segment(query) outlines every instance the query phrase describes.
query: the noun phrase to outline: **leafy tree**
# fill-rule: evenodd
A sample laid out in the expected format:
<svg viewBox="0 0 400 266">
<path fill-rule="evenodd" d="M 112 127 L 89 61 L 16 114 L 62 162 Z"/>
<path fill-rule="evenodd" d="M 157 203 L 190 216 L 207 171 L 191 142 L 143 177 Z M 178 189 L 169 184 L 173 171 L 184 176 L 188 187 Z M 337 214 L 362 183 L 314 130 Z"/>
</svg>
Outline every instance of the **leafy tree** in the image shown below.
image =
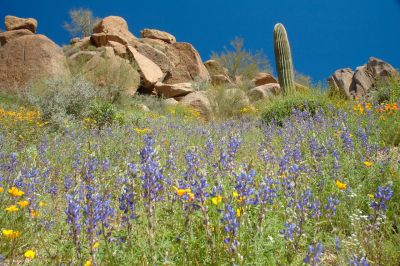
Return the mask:
<svg viewBox="0 0 400 266">
<path fill-rule="evenodd" d="M 254 54 L 250 51 L 244 49 L 244 42 L 243 38 L 235 37 L 236 38 L 229 43 L 233 49 L 224 48 L 224 51 L 219 54 L 214 52 L 212 54 L 212 59 L 219 61 L 222 65 L 228 69 L 228 72 L 231 78 L 235 78 L 237 76 L 242 76 L 243 79 L 250 79 L 254 77 L 254 75 L 261 71 L 266 72 L 271 72 L 271 67 L 269 62 L 266 56 L 262 50 L 256 51 Z"/>
<path fill-rule="evenodd" d="M 65 22 L 64 27 L 70 34 L 71 36 L 76 37 L 87 37 L 91 35 L 93 30 L 94 25 L 100 20 L 98 17 L 94 17 L 92 12 L 90 9 L 80 8 L 78 9 L 73 9 L 69 11 L 70 18 L 71 22 Z"/>
</svg>

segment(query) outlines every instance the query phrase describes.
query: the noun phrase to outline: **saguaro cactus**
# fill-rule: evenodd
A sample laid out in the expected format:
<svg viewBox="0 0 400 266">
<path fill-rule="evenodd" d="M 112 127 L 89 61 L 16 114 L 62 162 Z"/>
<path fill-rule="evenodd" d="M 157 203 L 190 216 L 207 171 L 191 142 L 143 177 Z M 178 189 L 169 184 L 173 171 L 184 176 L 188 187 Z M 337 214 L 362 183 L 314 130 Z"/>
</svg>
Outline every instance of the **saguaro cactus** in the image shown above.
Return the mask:
<svg viewBox="0 0 400 266">
<path fill-rule="evenodd" d="M 284 95 L 287 95 L 291 93 L 295 90 L 294 71 L 291 53 L 290 45 L 288 39 L 286 29 L 281 23 L 277 23 L 274 28 L 274 45 L 275 59 L 278 76 L 279 82 Z"/>
</svg>

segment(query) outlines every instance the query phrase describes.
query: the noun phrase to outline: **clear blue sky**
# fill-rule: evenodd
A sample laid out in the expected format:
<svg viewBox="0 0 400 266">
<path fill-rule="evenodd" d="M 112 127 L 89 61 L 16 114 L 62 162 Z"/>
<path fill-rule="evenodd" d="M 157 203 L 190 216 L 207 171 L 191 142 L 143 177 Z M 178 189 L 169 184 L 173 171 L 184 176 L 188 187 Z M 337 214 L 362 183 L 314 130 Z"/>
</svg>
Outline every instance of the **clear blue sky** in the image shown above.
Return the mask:
<svg viewBox="0 0 400 266">
<path fill-rule="evenodd" d="M 81 1 L 75 0 L 59 1 L 55 0 L 31 1 L 0 0 L 0 14 L 2 18 L 9 14 L 24 17 L 34 17 L 39 21 L 38 32 L 46 35 L 60 45 L 68 43 L 70 38 L 63 28 L 63 23 L 68 20 L 68 11 L 72 8 L 84 7 L 92 9 L 96 16 L 120 15 L 128 21 L 131 32 L 138 36 L 142 28 L 155 28 L 167 31 L 176 36 L 178 41 L 190 42 L 197 48 L 204 60 L 208 59 L 213 51 L 221 51 L 236 35 L 244 38 L 246 48 L 252 50 L 263 49 L 274 66 L 274 61 L 272 37 L 274 23 L 281 22 L 286 26 L 291 44 L 295 67 L 299 71 L 312 77 L 314 81 L 326 79 L 334 70 L 344 67 L 355 67 L 366 62 L 370 56 L 380 57 L 400 69 L 400 0 L 241 0 L 134 0 L 93 0 Z"/>
</svg>

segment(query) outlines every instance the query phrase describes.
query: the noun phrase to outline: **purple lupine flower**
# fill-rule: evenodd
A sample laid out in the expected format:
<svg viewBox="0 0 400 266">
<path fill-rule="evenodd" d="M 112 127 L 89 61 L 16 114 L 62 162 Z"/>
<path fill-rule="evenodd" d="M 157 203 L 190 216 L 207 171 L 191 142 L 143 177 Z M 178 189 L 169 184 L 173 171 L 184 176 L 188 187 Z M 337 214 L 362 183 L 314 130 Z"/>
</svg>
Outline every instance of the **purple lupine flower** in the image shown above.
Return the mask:
<svg viewBox="0 0 400 266">
<path fill-rule="evenodd" d="M 354 150 L 354 146 L 353 141 L 350 135 L 350 133 L 348 129 L 345 129 L 344 132 L 341 133 L 340 137 L 342 141 L 344 150 L 348 152 L 353 152 Z"/>
<path fill-rule="evenodd" d="M 256 176 L 256 172 L 252 169 L 247 172 L 241 171 L 239 174 L 235 174 L 236 178 L 235 183 L 235 189 L 236 191 L 239 195 L 239 197 L 244 197 L 246 202 L 247 203 L 254 204 L 258 203 L 256 198 L 251 198 L 255 191 L 254 186 L 254 182 L 253 178 Z M 243 167 L 246 168 L 246 166 Z"/>
<path fill-rule="evenodd" d="M 341 250 L 341 242 L 339 237 L 335 237 L 335 248 L 338 252 L 339 251 Z"/>
<path fill-rule="evenodd" d="M 145 146 L 140 152 L 140 163 L 141 163 L 140 167 L 142 174 L 140 177 L 142 181 L 143 194 L 143 198 L 146 198 L 152 201 L 161 199 L 160 193 L 163 189 L 163 182 L 164 178 L 161 170 L 159 165 L 157 153 L 154 148 L 154 144 L 155 142 L 153 137 L 149 135 L 145 135 L 144 138 L 145 142 Z M 147 200 L 145 204 L 148 204 Z"/>
<path fill-rule="evenodd" d="M 293 241 L 295 237 L 299 236 L 300 232 L 300 228 L 294 223 L 290 223 L 286 222 L 284 225 L 284 229 L 280 230 L 280 234 L 282 234 L 286 240 Z"/>
<path fill-rule="evenodd" d="M 233 209 L 231 205 L 227 204 L 225 206 L 225 211 L 223 215 L 222 221 L 224 225 L 224 230 L 227 235 L 224 239 L 224 243 L 228 245 L 229 245 L 230 251 L 231 253 L 235 252 L 239 244 L 237 240 L 236 239 L 237 233 L 238 235 L 239 223 L 237 217 L 236 211 Z"/>
<path fill-rule="evenodd" d="M 349 264 L 351 266 L 369 266 L 369 265 L 366 258 L 365 257 L 357 258 L 359 257 L 355 255 L 354 254 L 352 259 L 350 259 Z"/>
<path fill-rule="evenodd" d="M 321 243 L 317 243 L 314 247 L 314 245 L 310 245 L 308 249 L 308 253 L 306 257 L 303 259 L 304 263 L 315 266 L 318 265 L 320 265 L 323 252 L 323 246 Z"/>
<path fill-rule="evenodd" d="M 260 187 L 258 193 L 258 197 L 260 201 L 264 204 L 268 204 L 272 205 L 274 201 L 278 196 L 279 187 L 278 186 L 281 182 L 277 181 L 270 177 L 265 177 L 261 183 L 260 182 Z"/>
<path fill-rule="evenodd" d="M 371 207 L 375 209 L 377 211 L 386 211 L 387 207 L 386 202 L 390 200 L 394 194 L 391 185 L 388 185 L 384 187 L 378 186 L 377 191 L 374 195 L 374 200 L 371 204 Z"/>
<path fill-rule="evenodd" d="M 334 196 L 329 196 L 327 199 L 327 203 L 324 207 L 324 208 L 327 212 L 326 216 L 329 218 L 330 218 L 335 215 L 337 209 L 337 205 L 341 202 L 340 201 L 337 197 L 333 195 Z"/>
<path fill-rule="evenodd" d="M 124 214 L 122 218 L 125 223 L 128 219 L 135 219 L 136 217 L 135 213 L 134 212 L 135 208 L 134 203 L 134 195 L 132 191 L 131 191 L 126 187 L 124 187 L 120 197 L 119 198 L 119 208 L 123 213 Z"/>
</svg>

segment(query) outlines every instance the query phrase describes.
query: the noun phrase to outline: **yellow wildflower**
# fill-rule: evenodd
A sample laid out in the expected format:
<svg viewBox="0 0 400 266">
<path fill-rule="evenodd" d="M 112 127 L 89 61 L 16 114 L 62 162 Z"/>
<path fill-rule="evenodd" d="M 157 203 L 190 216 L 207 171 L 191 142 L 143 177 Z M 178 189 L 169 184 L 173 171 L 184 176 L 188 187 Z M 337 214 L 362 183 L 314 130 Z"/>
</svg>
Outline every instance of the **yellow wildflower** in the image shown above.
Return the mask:
<svg viewBox="0 0 400 266">
<path fill-rule="evenodd" d="M 19 210 L 17 206 L 16 205 L 12 205 L 4 209 L 8 212 L 17 212 Z"/>
<path fill-rule="evenodd" d="M 374 195 L 372 194 L 368 194 L 368 195 L 370 199 L 374 199 Z"/>
<path fill-rule="evenodd" d="M 0 192 L 1 194 L 4 190 L 1 186 L 0 188 Z"/>
<path fill-rule="evenodd" d="M 17 203 L 20 207 L 24 208 L 28 206 L 29 205 L 29 201 L 25 200 L 21 201 L 18 201 Z"/>
<path fill-rule="evenodd" d="M 93 244 L 93 249 L 97 249 L 99 246 L 100 245 L 98 241 Z"/>
<path fill-rule="evenodd" d="M 3 230 L 2 231 L 3 236 L 10 240 L 17 238 L 20 236 L 20 232 L 18 231 L 11 230 L 5 229 Z"/>
<path fill-rule="evenodd" d="M 43 207 L 47 205 L 45 202 L 41 201 L 39 203 L 39 207 Z"/>
<path fill-rule="evenodd" d="M 346 189 L 347 185 L 346 183 L 343 183 L 338 180 L 336 180 L 336 184 L 339 189 L 342 189 L 340 190 Z"/>
<path fill-rule="evenodd" d="M 222 196 L 216 196 L 211 199 L 213 204 L 216 205 L 217 205 L 222 202 Z"/>
<path fill-rule="evenodd" d="M 182 196 L 186 194 L 191 192 L 191 189 L 189 188 L 184 189 L 180 188 L 182 189 L 176 189 L 176 193 L 178 196 Z"/>
<path fill-rule="evenodd" d="M 364 164 L 366 167 L 371 167 L 373 164 L 373 162 L 367 161 L 365 161 Z"/>
<path fill-rule="evenodd" d="M 149 133 L 151 130 L 148 128 L 139 129 L 141 128 L 135 128 L 134 131 L 138 134 L 140 135 Z"/>
<path fill-rule="evenodd" d="M 189 192 L 187 193 L 189 197 L 189 201 L 193 201 L 194 197 L 194 193 Z"/>
<path fill-rule="evenodd" d="M 15 187 L 12 187 L 12 188 L 8 190 L 8 193 L 13 196 L 15 197 L 19 197 L 25 194 L 25 192 Z"/>
<path fill-rule="evenodd" d="M 31 209 L 30 212 L 31 217 L 34 218 L 38 217 L 39 215 L 38 211 L 37 211 L 33 209 Z"/>
<path fill-rule="evenodd" d="M 239 209 L 236 209 L 236 216 L 239 217 L 242 215 L 243 211 L 241 208 L 237 208 Z"/>
<path fill-rule="evenodd" d="M 84 266 L 91 266 L 92 264 L 90 260 L 89 260 L 85 262 Z"/>
<path fill-rule="evenodd" d="M 24 257 L 28 259 L 34 259 L 36 255 L 36 253 L 32 250 L 28 250 L 24 253 Z"/>
<path fill-rule="evenodd" d="M 232 194 L 234 198 L 240 197 L 239 196 L 239 194 L 235 191 L 234 190 Z"/>
</svg>

